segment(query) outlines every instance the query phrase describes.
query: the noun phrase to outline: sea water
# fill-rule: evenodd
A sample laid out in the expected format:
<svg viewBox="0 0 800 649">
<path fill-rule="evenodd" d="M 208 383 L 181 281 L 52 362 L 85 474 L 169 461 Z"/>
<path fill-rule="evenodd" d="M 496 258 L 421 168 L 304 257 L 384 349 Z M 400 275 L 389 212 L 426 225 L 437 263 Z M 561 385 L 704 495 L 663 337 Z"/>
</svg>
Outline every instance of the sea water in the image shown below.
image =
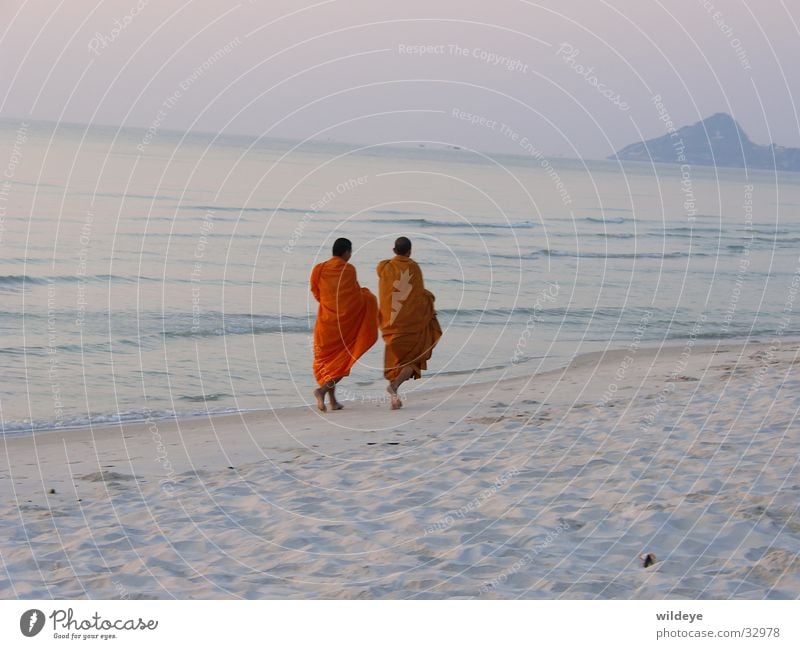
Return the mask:
<svg viewBox="0 0 800 649">
<path fill-rule="evenodd" d="M 377 292 L 376 263 L 389 256 L 396 236 L 409 236 L 427 288 L 433 292 L 444 335 L 416 389 L 492 380 L 564 366 L 576 354 L 605 349 L 681 343 L 689 337 L 713 343 L 746 338 L 767 340 L 800 333 L 795 295 L 799 285 L 800 193 L 797 175 L 705 167 L 570 160 L 521 150 L 521 155 L 493 155 L 435 143 L 390 143 L 377 146 L 160 132 L 154 138 L 144 130 L 0 121 L 0 417 L 4 434 L 128 420 L 283 407 L 302 407 L 312 401 L 311 338 L 317 306 L 307 287 L 311 266 L 328 258 L 335 237 L 351 238 L 359 283 Z M 380 340 L 339 386 L 340 398 L 356 402 L 378 400 L 384 395 Z"/>
</svg>

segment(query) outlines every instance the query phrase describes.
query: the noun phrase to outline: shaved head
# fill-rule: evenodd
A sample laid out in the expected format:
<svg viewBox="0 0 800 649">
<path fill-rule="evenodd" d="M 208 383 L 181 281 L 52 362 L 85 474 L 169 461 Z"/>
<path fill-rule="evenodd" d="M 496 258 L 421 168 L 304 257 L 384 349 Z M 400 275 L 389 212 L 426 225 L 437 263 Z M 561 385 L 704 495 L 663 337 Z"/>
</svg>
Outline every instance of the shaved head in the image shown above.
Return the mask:
<svg viewBox="0 0 800 649">
<path fill-rule="evenodd" d="M 412 246 L 410 239 L 406 237 L 398 237 L 395 242 L 393 251 L 398 255 L 407 256 L 410 254 Z"/>
</svg>

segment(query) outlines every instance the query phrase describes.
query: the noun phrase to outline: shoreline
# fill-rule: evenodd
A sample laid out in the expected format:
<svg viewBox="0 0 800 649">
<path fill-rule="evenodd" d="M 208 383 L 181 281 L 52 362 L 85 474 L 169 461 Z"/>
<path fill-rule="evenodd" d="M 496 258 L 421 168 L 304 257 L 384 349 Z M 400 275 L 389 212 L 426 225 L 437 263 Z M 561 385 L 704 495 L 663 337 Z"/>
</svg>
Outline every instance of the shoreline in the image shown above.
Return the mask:
<svg viewBox="0 0 800 649">
<path fill-rule="evenodd" d="M 127 426 L 148 425 L 150 421 L 161 422 L 173 422 L 178 425 L 200 419 L 212 419 L 250 415 L 265 415 L 282 411 L 291 412 L 315 407 L 312 399 L 305 403 L 291 406 L 284 405 L 273 408 L 260 408 L 222 409 L 217 412 L 188 411 L 154 416 L 145 416 L 114 421 L 57 426 L 42 426 L 32 429 L 16 430 L 0 435 L 0 439 L 8 440 L 50 435 L 62 432 L 87 431 L 104 432 L 109 429 L 116 429 Z M 531 379 L 552 373 L 564 371 L 580 359 L 625 352 L 626 348 L 612 348 L 603 350 L 584 352 L 574 356 L 563 365 L 531 374 Z M 694 348 L 730 345 L 741 346 L 747 344 L 768 345 L 761 339 L 731 338 L 719 340 L 716 344 L 703 342 L 694 344 Z M 678 339 L 671 339 L 657 347 L 642 346 L 637 349 L 641 352 L 684 348 L 686 343 Z M 447 391 L 459 388 L 461 384 L 450 383 L 429 388 L 410 390 L 411 394 L 424 394 L 437 391 Z M 490 386 L 500 382 L 511 381 L 518 381 L 526 375 L 521 375 L 491 380 L 482 380 L 471 385 L 476 386 Z M 351 399 L 339 397 L 341 402 L 354 404 L 375 405 L 375 399 Z M 473 376 L 482 370 L 464 370 L 457 373 L 466 376 Z M 791 344 L 800 342 L 800 338 L 785 339 L 782 344 Z M 503 371 L 499 368 L 489 368 L 489 371 Z M 378 393 L 384 402 L 383 393 L 380 389 Z M 344 392 L 349 391 L 346 383 L 343 387 Z"/>
<path fill-rule="evenodd" d="M 64 442 L 88 443 L 93 440 L 103 441 L 121 434 L 124 439 L 150 436 L 157 447 L 156 439 L 167 433 L 172 439 L 172 444 L 184 434 L 195 434 L 199 431 L 207 432 L 206 426 L 213 430 L 240 425 L 246 432 L 252 427 L 278 423 L 286 434 L 267 438 L 268 444 L 291 443 L 292 436 L 283 424 L 292 425 L 309 413 L 322 419 L 318 424 L 324 425 L 327 419 L 334 427 L 346 422 L 336 421 L 347 416 L 348 420 L 360 413 L 388 410 L 388 397 L 383 401 L 342 401 L 356 407 L 347 407 L 342 411 L 318 413 L 312 400 L 298 406 L 286 406 L 270 409 L 245 409 L 222 413 L 200 413 L 184 416 L 151 417 L 140 419 L 65 428 L 40 429 L 30 433 L 4 435 L 4 454 L 17 445 L 31 444 L 37 447 L 53 443 L 56 438 Z M 564 376 L 572 370 L 582 369 L 594 364 L 599 368 L 605 364 L 618 363 L 631 352 L 623 347 L 578 354 L 563 366 L 532 374 L 474 383 L 451 384 L 425 389 L 403 390 L 405 407 L 399 416 L 409 412 L 408 406 L 415 402 L 424 404 L 440 395 L 447 395 L 445 402 L 467 388 L 472 399 L 475 391 L 487 390 L 487 394 L 502 392 L 504 387 L 519 389 L 534 381 L 558 375 Z M 741 350 L 751 346 L 768 347 L 772 344 L 760 341 L 754 342 L 739 339 L 711 344 L 695 344 L 691 347 L 699 354 L 715 354 L 719 348 L 732 347 Z M 660 355 L 670 356 L 686 348 L 688 343 L 638 348 L 633 354 L 640 359 L 647 358 L 653 361 Z M 800 345 L 800 338 L 782 341 L 783 345 Z M 613 383 L 612 379 L 607 377 L 607 384 Z M 67 433 L 63 437 L 57 433 Z"/>
<path fill-rule="evenodd" d="M 1 550 L 7 573 L 0 577 L 0 596 L 9 597 L 130 597 L 648 597 L 795 597 L 800 588 L 800 523 L 797 519 L 800 437 L 792 424 L 799 408 L 800 341 L 781 340 L 777 351 L 771 342 L 730 342 L 597 351 L 576 356 L 565 367 L 516 378 L 406 392 L 402 410 L 392 411 L 382 404 L 354 402 L 342 411 L 322 413 L 308 407 L 128 423 L 4 438 L 0 480 L 11 497 L 0 510 Z M 660 557 L 655 567 L 644 571 L 635 561 L 643 549 Z"/>
</svg>

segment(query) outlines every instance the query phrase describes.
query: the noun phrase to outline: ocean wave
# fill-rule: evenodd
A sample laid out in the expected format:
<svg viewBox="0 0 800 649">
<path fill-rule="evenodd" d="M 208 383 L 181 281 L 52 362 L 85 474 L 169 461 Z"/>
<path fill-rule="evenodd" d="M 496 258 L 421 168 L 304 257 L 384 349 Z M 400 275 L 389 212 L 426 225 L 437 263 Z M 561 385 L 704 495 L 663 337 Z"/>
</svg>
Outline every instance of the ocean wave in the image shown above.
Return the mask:
<svg viewBox="0 0 800 649">
<path fill-rule="evenodd" d="M 702 340 L 724 340 L 774 336 L 778 322 L 771 326 L 752 327 L 758 315 L 754 313 L 741 313 L 741 323 L 725 323 L 722 310 L 711 313 L 704 329 L 693 333 L 697 320 L 697 313 L 689 309 L 601 306 L 596 308 L 553 307 L 545 308 L 515 307 L 487 309 L 445 309 L 437 310 L 441 320 L 446 320 L 462 326 L 478 326 L 513 327 L 530 321 L 530 316 L 535 316 L 537 325 L 548 328 L 557 325 L 560 329 L 564 327 L 583 336 L 596 327 L 606 332 L 611 324 L 618 325 L 623 336 L 625 331 L 633 332 L 645 314 L 649 313 L 647 332 L 642 344 L 657 345 L 664 341 L 688 340 L 691 334 Z M 784 331 L 787 338 L 800 337 L 800 327 L 795 326 Z M 500 365 L 488 369 L 501 369 Z"/>
<path fill-rule="evenodd" d="M 783 228 L 780 229 L 772 227 L 755 227 L 751 228 L 737 228 L 737 230 L 742 232 L 749 233 L 772 235 L 785 234 L 791 233 L 791 230 Z"/>
<path fill-rule="evenodd" d="M 135 199 L 157 201 L 163 200 L 168 201 L 180 201 L 179 197 L 167 195 L 157 195 L 130 193 L 110 192 L 76 192 L 77 195 L 107 198 L 112 198 Z"/>
<path fill-rule="evenodd" d="M 716 227 L 706 227 L 677 226 L 673 227 L 666 227 L 661 230 L 656 231 L 656 233 L 668 233 L 675 232 L 679 233 L 683 232 L 698 233 L 696 232 L 718 233 L 724 231 L 720 228 Z"/>
<path fill-rule="evenodd" d="M 654 231 L 642 236 L 654 237 L 659 239 L 670 238 L 674 238 L 692 240 L 708 240 L 712 241 L 719 237 L 720 233 L 718 232 L 714 233 L 716 236 L 712 239 L 705 239 L 705 235 L 701 233 L 677 232 Z"/>
<path fill-rule="evenodd" d="M 772 243 L 783 244 L 787 244 L 796 243 L 800 242 L 800 237 L 780 237 L 776 236 L 753 236 L 753 240 L 758 241 Z"/>
<path fill-rule="evenodd" d="M 187 311 L 161 313 L 152 311 L 139 312 L 127 310 L 109 312 L 103 311 L 85 312 L 83 321 L 85 337 L 90 332 L 93 340 L 84 339 L 84 343 L 62 344 L 54 347 L 55 351 L 76 352 L 108 351 L 111 347 L 115 353 L 122 347 L 152 346 L 165 338 L 202 338 L 231 335 L 254 335 L 274 333 L 308 333 L 313 327 L 315 314 L 268 315 L 262 314 L 223 314 L 219 312 L 204 312 L 198 315 Z M 52 347 L 40 345 L 24 347 L 0 348 L 0 353 L 10 354 L 41 353 L 46 354 Z M 67 310 L 54 310 L 51 314 L 61 326 L 74 323 L 75 311 Z M 25 318 L 38 320 L 37 327 L 41 327 L 48 316 L 47 312 L 39 313 L 25 313 Z M 0 317 L 21 321 L 21 313 L 0 313 Z"/>
<path fill-rule="evenodd" d="M 392 225 L 401 224 L 406 225 L 408 224 L 422 227 L 459 228 L 480 229 L 530 229 L 536 227 L 535 223 L 529 220 L 523 221 L 507 222 L 503 223 L 499 222 L 471 221 L 467 220 L 463 221 L 457 221 L 439 220 L 424 218 L 416 218 L 412 219 L 404 219 L 392 222 Z M 384 224 L 389 223 L 384 219 L 364 219 L 356 222 L 359 223 L 380 223 Z"/>
<path fill-rule="evenodd" d="M 490 318 L 509 320 L 515 317 L 525 317 L 534 315 L 542 319 L 560 319 L 566 316 L 574 317 L 578 322 L 597 317 L 618 319 L 624 316 L 639 318 L 645 310 L 627 307 L 600 306 L 592 308 L 588 307 L 548 307 L 534 308 L 521 305 L 513 307 L 478 309 L 437 309 L 437 315 L 444 317 L 462 318 L 472 321 L 477 319 Z"/>
<path fill-rule="evenodd" d="M 764 237 L 748 237 L 744 238 L 730 238 L 740 243 L 732 243 L 725 246 L 726 250 L 737 252 L 750 248 L 754 248 L 760 250 L 768 250 L 777 248 L 794 247 L 800 242 L 800 238 L 794 237 L 784 239 Z"/>
<path fill-rule="evenodd" d="M 214 409 L 206 408 L 199 410 L 178 411 L 174 410 L 133 410 L 115 413 L 99 413 L 88 415 L 69 417 L 57 421 L 49 420 L 2 420 L 2 435 L 9 436 L 17 436 L 42 431 L 49 431 L 111 425 L 121 423 L 131 423 L 168 420 L 173 419 L 188 419 L 201 416 L 229 414 L 248 411 L 243 409 L 229 407 L 225 408 L 220 407 Z"/>
<path fill-rule="evenodd" d="M 504 364 L 499 364 L 477 368 L 471 368 L 455 370 L 450 370 L 433 372 L 428 376 L 435 377 L 443 377 L 478 374 L 484 372 L 494 371 L 508 369 L 511 365 L 511 363 L 502 363 Z M 529 360 L 533 360 L 533 357 L 528 357 L 522 362 L 526 362 Z"/>
<path fill-rule="evenodd" d="M 581 208 L 587 211 L 606 212 L 627 212 L 632 213 L 633 209 L 622 207 L 606 206 L 604 207 L 593 207 Z"/>
<path fill-rule="evenodd" d="M 79 344 L 63 344 L 51 346 L 33 345 L 13 347 L 6 347 L 0 348 L 0 354 L 11 356 L 46 356 L 59 353 L 88 355 L 96 353 L 108 352 L 112 351 L 112 345 L 108 341 L 90 343 L 86 341 L 83 345 Z M 128 341 L 119 341 L 123 346 Z"/>
<path fill-rule="evenodd" d="M 213 393 L 207 395 L 203 394 L 199 395 L 186 395 L 178 397 L 178 400 L 196 403 L 203 403 L 211 401 L 218 401 L 233 396 L 226 393 Z"/>
<path fill-rule="evenodd" d="M 743 326 L 739 328 L 730 327 L 725 331 L 714 331 L 698 332 L 691 335 L 695 338 L 703 340 L 742 340 L 747 339 L 753 342 L 753 338 L 764 337 L 766 341 L 774 337 L 776 331 L 776 327 L 769 328 L 765 327 L 756 329 Z M 669 332 L 665 337 L 668 340 L 689 340 L 691 325 L 687 325 L 686 331 Z M 787 338 L 794 338 L 800 336 L 800 329 L 787 329 L 782 332 Z"/>
<path fill-rule="evenodd" d="M 442 318 L 448 317 L 472 319 L 486 317 L 510 317 L 517 311 L 522 312 L 522 309 L 505 308 L 483 309 L 472 309 L 468 308 L 456 309 L 450 309 L 444 308 L 442 309 L 436 309 L 437 315 Z"/>
<path fill-rule="evenodd" d="M 165 323 L 164 329 L 160 335 L 165 338 L 204 338 L 234 335 L 255 335 L 275 333 L 308 333 L 311 329 L 311 321 L 308 316 L 274 316 L 254 315 L 224 316 L 224 318 L 204 315 L 196 320 L 191 320 L 185 317 L 178 323 Z"/>
<path fill-rule="evenodd" d="M 604 223 L 619 224 L 624 223 L 633 219 L 629 217 L 618 216 L 596 217 L 589 216 L 584 218 L 587 221 L 595 223 Z"/>
<path fill-rule="evenodd" d="M 127 276 L 103 274 L 86 276 L 76 275 L 41 276 L 21 275 L 10 275 L 0 276 L 0 291 L 4 287 L 44 286 L 50 284 L 106 283 L 118 284 L 162 283 L 166 285 L 173 284 L 195 284 L 199 282 L 187 274 L 187 276 L 173 277 L 169 279 L 139 275 L 135 276 Z M 203 278 L 202 285 L 214 285 L 249 286 L 253 284 L 260 284 L 258 280 L 226 278 Z M 250 264 L 241 264 L 231 263 L 227 264 L 206 262 L 208 266 L 228 268 L 234 266 L 251 268 Z"/>
<path fill-rule="evenodd" d="M 278 207 L 255 207 L 233 206 L 197 205 L 181 205 L 179 209 L 184 210 L 195 211 L 231 213 L 238 213 L 242 212 L 249 213 L 298 213 L 303 214 L 307 213 L 318 214 L 335 214 L 336 212 L 325 210 L 315 210 L 310 207 L 306 209 L 300 208 Z"/>
<path fill-rule="evenodd" d="M 82 275 L 34 276 L 26 275 L 4 275 L 0 276 L 0 286 L 45 285 L 53 283 L 54 284 L 91 282 L 114 282 L 135 283 L 141 281 L 160 281 L 155 278 L 143 277 L 130 277 L 115 275 L 103 274 L 86 276 Z"/>
<path fill-rule="evenodd" d="M 541 256 L 596 259 L 671 259 L 693 257 L 705 257 L 710 255 L 710 253 L 696 252 L 675 251 L 664 253 L 653 252 L 627 253 L 597 252 L 579 252 L 563 250 L 545 249 L 541 249 L 528 255 L 535 257 Z"/>
<path fill-rule="evenodd" d="M 382 209 L 378 209 L 374 210 L 370 210 L 369 213 L 402 216 L 418 216 L 420 211 L 406 211 L 402 210 Z"/>
</svg>

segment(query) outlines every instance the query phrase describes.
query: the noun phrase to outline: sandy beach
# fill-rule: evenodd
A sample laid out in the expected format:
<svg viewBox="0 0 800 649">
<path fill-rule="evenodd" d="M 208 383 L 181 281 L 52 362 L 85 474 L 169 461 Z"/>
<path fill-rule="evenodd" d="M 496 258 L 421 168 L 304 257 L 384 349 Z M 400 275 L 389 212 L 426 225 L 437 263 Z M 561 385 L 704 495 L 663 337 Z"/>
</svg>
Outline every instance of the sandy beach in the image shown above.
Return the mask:
<svg viewBox="0 0 800 649">
<path fill-rule="evenodd" d="M 0 597 L 11 598 L 796 598 L 800 592 L 800 465 L 798 342 L 703 345 L 692 341 L 658 349 L 632 348 L 578 356 L 564 369 L 486 384 L 470 383 L 405 393 L 405 408 L 392 413 L 380 399 L 349 401 L 341 412 L 320 413 L 309 407 L 182 420 L 160 420 L 102 428 L 55 431 L 3 439 L 0 479 L 5 497 L 0 515 Z M 640 553 L 655 553 L 656 564 L 643 568 Z"/>
</svg>

